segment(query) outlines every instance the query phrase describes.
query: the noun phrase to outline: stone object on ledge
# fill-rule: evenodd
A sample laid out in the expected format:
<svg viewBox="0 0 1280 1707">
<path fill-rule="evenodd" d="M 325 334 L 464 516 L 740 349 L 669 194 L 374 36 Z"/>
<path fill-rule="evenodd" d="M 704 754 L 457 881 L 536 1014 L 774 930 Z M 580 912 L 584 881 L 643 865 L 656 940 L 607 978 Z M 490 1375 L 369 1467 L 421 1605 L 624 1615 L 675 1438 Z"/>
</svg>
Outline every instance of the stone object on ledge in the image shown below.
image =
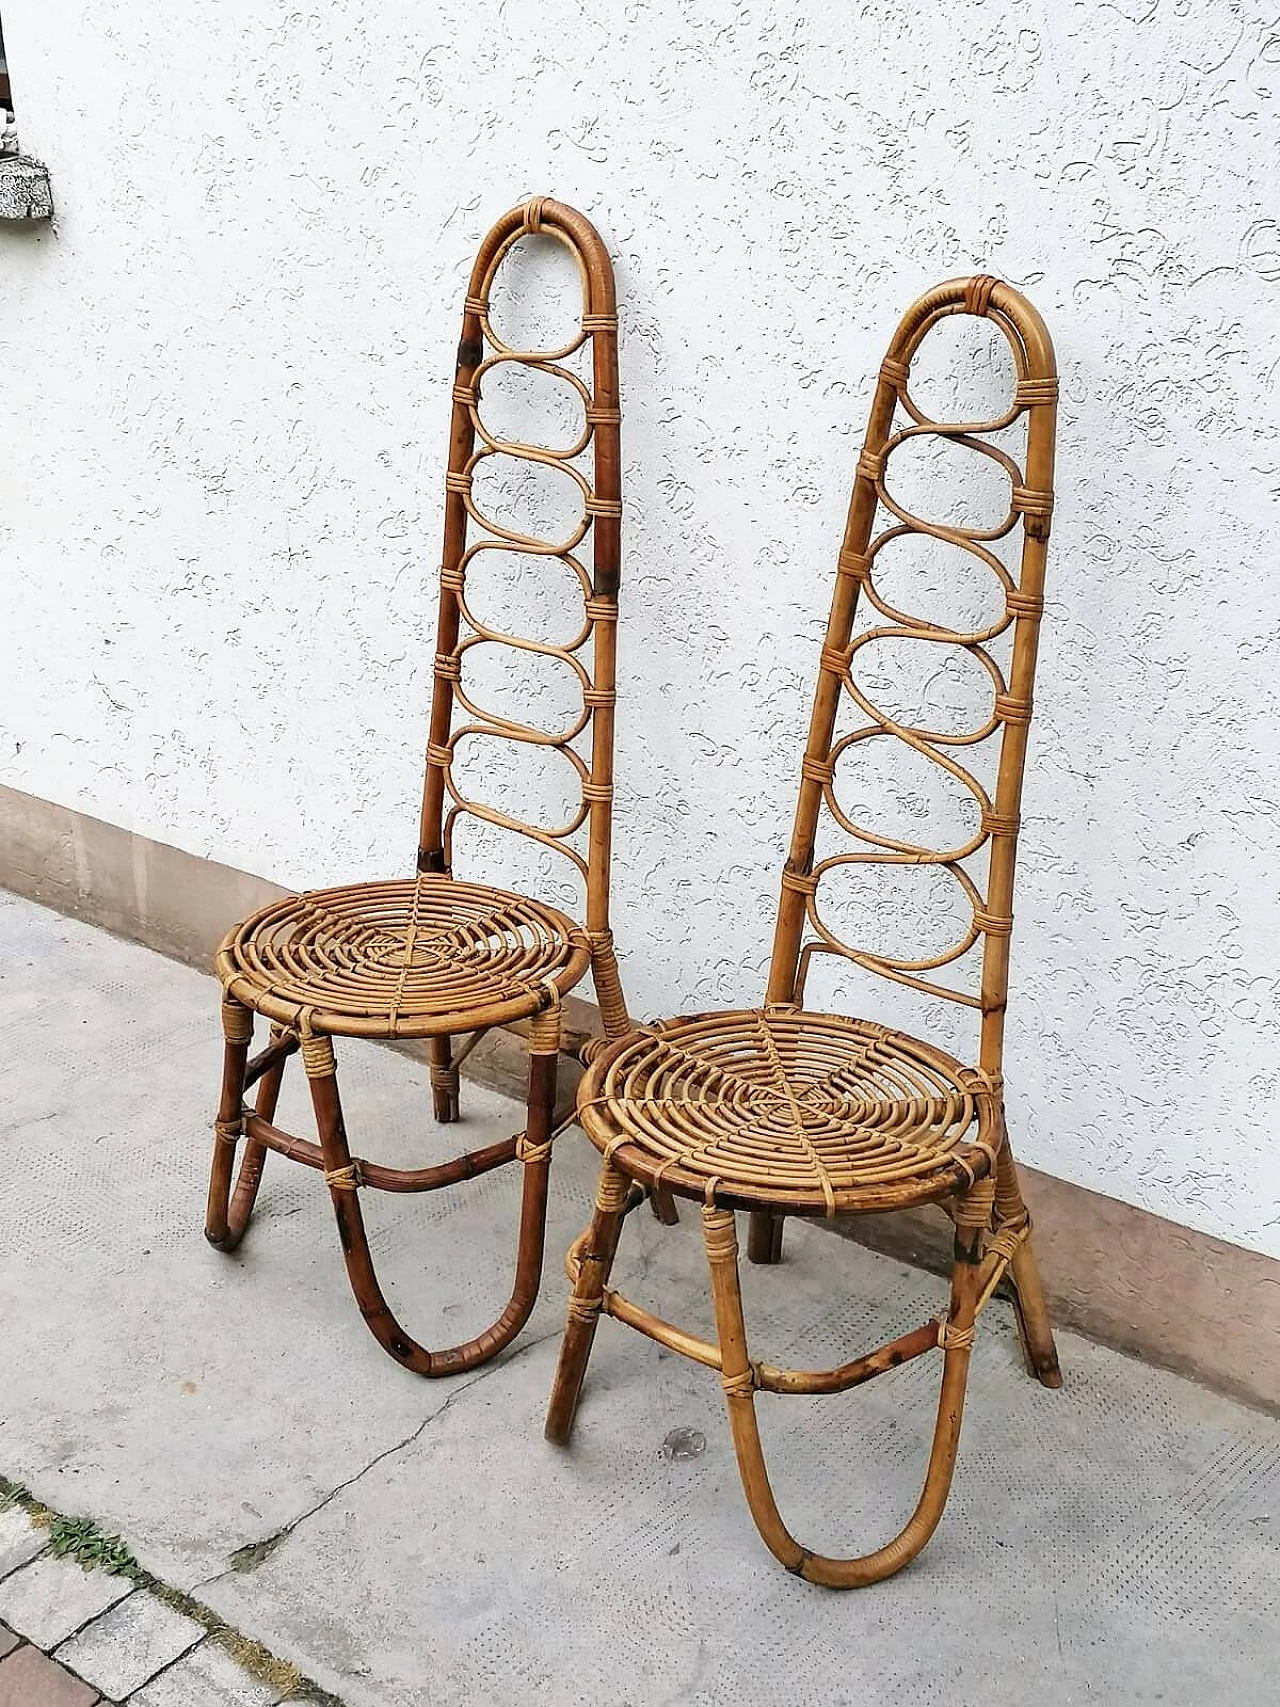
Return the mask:
<svg viewBox="0 0 1280 1707">
<path fill-rule="evenodd" d="M 42 163 L 22 155 L 0 156 L 0 219 L 25 220 L 49 219 L 53 213 L 53 201 L 48 170 Z"/>
</svg>

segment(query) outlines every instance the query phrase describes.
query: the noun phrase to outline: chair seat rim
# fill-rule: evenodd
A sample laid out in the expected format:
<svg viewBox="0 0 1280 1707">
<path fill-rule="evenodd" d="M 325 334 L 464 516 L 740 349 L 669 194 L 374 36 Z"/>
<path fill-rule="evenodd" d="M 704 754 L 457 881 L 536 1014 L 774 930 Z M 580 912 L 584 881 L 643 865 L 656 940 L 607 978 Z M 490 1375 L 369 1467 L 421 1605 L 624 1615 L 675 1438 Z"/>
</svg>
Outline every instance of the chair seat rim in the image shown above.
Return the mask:
<svg viewBox="0 0 1280 1707">
<path fill-rule="evenodd" d="M 408 898 L 421 878 L 380 879 L 285 894 L 248 915 L 229 930 L 216 952 L 214 966 L 226 994 L 274 1022 L 296 1030 L 305 1016 L 312 1031 L 329 1035 L 386 1040 L 413 1040 L 508 1024 L 542 1012 L 578 984 L 591 966 L 591 951 L 583 929 L 559 909 L 519 892 L 431 873 L 425 881 L 459 897 L 492 904 L 515 903 L 532 911 L 547 928 L 547 939 L 560 941 L 565 949 L 561 960 L 538 978 L 537 986 L 500 999 L 462 1001 L 446 1010 L 396 1014 L 372 1002 L 366 1012 L 327 1006 L 320 991 L 314 1004 L 280 994 L 262 972 L 243 965 L 236 955 L 237 945 L 297 903 L 313 899 L 337 900 L 402 891 Z"/>
<path fill-rule="evenodd" d="M 743 1182 L 729 1168 L 713 1190 L 718 1207 L 822 1217 L 876 1213 L 944 1199 L 960 1193 L 989 1172 L 999 1126 L 999 1099 L 995 1088 L 982 1070 L 965 1066 L 943 1050 L 912 1035 L 856 1017 L 796 1008 L 781 1010 L 760 1007 L 687 1014 L 658 1020 L 610 1043 L 593 1058 L 578 1087 L 578 1121 L 594 1146 L 641 1184 L 666 1187 L 678 1196 L 705 1202 L 709 1177 L 675 1162 L 665 1161 L 639 1143 L 624 1137 L 606 1102 L 596 1101 L 611 1067 L 637 1043 L 701 1023 L 785 1017 L 801 1023 L 818 1022 L 847 1031 L 851 1027 L 866 1027 L 891 1046 L 898 1041 L 926 1059 L 972 1096 L 977 1116 L 973 1142 L 962 1142 L 938 1160 L 937 1168 L 894 1180 L 834 1189 L 834 1206 L 820 1191 Z"/>
</svg>

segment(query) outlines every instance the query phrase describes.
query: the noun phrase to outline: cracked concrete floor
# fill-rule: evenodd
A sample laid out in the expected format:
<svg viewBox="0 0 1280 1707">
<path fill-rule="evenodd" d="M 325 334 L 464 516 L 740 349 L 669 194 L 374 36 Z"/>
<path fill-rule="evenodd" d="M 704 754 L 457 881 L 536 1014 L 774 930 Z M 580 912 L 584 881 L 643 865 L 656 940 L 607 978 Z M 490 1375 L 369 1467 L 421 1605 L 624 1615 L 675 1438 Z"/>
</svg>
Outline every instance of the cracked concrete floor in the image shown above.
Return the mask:
<svg viewBox="0 0 1280 1707">
<path fill-rule="evenodd" d="M 1021 1702 L 1271 1706 L 1280 1651 L 1280 1425 L 1180 1380 L 1064 1334 L 1065 1389 L 1049 1394 L 1021 1374 L 1006 1308 L 993 1305 L 979 1340 L 956 1487 L 941 1531 L 910 1571 L 875 1590 L 840 1597 L 789 1578 L 762 1550 L 742 1503 L 715 1377 L 608 1321 L 602 1325 L 573 1451 L 556 1452 L 540 1436 L 565 1294 L 558 1258 L 584 1219 L 595 1168 L 584 1139 L 571 1131 L 557 1148 L 544 1294 L 526 1335 L 494 1366 L 450 1382 L 424 1383 L 391 1364 L 363 1329 L 347 1291 L 324 1191 L 312 1173 L 271 1157 L 256 1224 L 234 1258 L 213 1253 L 199 1234 L 220 1049 L 216 986 L 206 977 L 18 899 L 0 895 L 0 1308 L 3 1324 L 0 1466 L 50 1504 L 122 1531 L 145 1563 L 358 1707 L 632 1707 L 858 1703 L 860 1707 L 1010 1707 Z M 781 1506 L 801 1538 L 828 1551 L 863 1549 L 896 1528 L 914 1501 L 931 1423 L 937 1364 L 929 1358 L 839 1398 L 760 1401 Z M 433 1197 L 368 1196 L 367 1208 L 388 1289 L 419 1338 L 455 1341 L 490 1319 L 505 1293 L 518 1180 L 511 1169 Z M 935 1312 L 941 1283 L 810 1228 L 790 1228 L 786 1266 L 745 1275 L 758 1355 L 801 1364 L 833 1363 Z M 445 1133 L 431 1127 L 425 1070 L 383 1049 L 342 1049 L 353 1147 L 392 1161 L 437 1157 L 515 1129 L 520 1112 L 497 1095 L 465 1086 L 465 1124 Z M 665 1231 L 641 1214 L 629 1222 L 617 1283 L 690 1326 L 709 1321 L 697 1226 Z M 280 1110 L 285 1125 L 305 1121 L 305 1091 L 296 1074 Z M 663 1447 L 677 1429 L 706 1439 L 689 1458 Z"/>
</svg>

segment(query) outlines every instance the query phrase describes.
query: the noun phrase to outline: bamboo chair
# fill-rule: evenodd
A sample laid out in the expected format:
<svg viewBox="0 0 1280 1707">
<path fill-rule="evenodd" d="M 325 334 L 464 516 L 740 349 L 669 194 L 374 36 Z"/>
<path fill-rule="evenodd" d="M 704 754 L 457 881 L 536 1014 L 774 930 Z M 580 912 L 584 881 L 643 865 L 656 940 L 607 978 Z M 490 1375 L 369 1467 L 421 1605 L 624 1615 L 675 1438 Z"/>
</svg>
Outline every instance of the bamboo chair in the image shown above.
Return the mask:
<svg viewBox="0 0 1280 1707">
<path fill-rule="evenodd" d="M 321 1171 L 329 1190 L 351 1287 L 370 1330 L 391 1355 L 415 1373 L 440 1377 L 473 1368 L 509 1344 L 528 1318 L 540 1285 L 563 996 L 591 970 L 606 1035 L 617 1039 L 630 1029 L 609 926 L 616 629 L 621 517 L 616 311 L 611 264 L 598 233 L 583 215 L 552 200 L 533 200 L 501 218 L 484 239 L 469 280 L 453 395 L 433 693 L 416 877 L 304 893 L 273 903 L 232 929 L 218 949 L 225 1055 L 205 1235 L 220 1250 L 234 1250 L 249 1223 L 268 1150 Z M 378 1284 L 360 1205 L 360 1188 L 400 1192 L 435 1191 L 516 1160 L 524 1170 L 514 1291 L 496 1323 L 461 1346 L 429 1352 L 400 1327 Z M 342 1119 L 333 1038 L 428 1039 L 435 1118 L 444 1123 L 459 1118 L 459 1064 L 487 1029 L 528 1021 L 527 1127 L 519 1135 L 434 1167 L 394 1168 L 353 1156 Z M 548 350 L 511 349 L 490 323 L 489 297 L 497 271 L 516 242 L 538 231 L 564 245 L 578 266 L 583 292 L 581 323 L 565 346 Z M 575 639 L 556 646 L 497 630 L 468 608 L 468 572 L 479 554 L 494 550 L 563 561 L 581 584 L 584 618 Z M 573 765 L 582 800 L 568 822 L 546 829 L 468 797 L 454 776 L 454 749 L 465 735 L 556 750 Z M 464 813 L 566 855 L 586 883 L 585 930 L 551 905 L 452 876 L 454 825 Z M 472 647 L 507 646 L 562 661 L 581 682 L 582 709 L 569 728 L 549 731 L 484 710 L 463 677 Z M 582 515 L 566 539 L 544 542 L 485 517 L 472 491 L 473 473 L 493 456 L 563 470 L 582 493 Z M 503 439 L 483 419 L 481 394 L 486 376 L 508 362 L 549 375 L 575 391 L 584 411 L 580 436 L 555 450 Z M 314 1107 L 319 1144 L 282 1131 L 273 1122 L 286 1061 L 300 1051 Z M 268 1046 L 249 1060 L 255 1013 L 272 1022 Z M 586 346 L 590 361 L 590 384 L 562 365 Z M 573 554 L 591 534 L 592 573 Z M 242 1139 L 246 1148 L 232 1189 L 234 1158 Z M 455 703 L 470 719 L 454 729 Z M 586 857 L 574 844 L 586 826 Z"/>
<path fill-rule="evenodd" d="M 943 283 L 916 302 L 900 324 L 882 366 L 854 484 L 805 753 L 763 1009 L 669 1018 L 603 1047 L 578 1088 L 580 1121 L 603 1157 L 593 1220 L 566 1259 L 573 1292 L 545 1430 L 553 1442 L 568 1440 L 601 1311 L 720 1374 L 744 1490 L 762 1539 L 788 1570 L 828 1587 L 860 1587 L 895 1573 L 923 1548 L 941 1517 L 952 1477 L 976 1318 L 1002 1280 L 1009 1279 L 1028 1367 L 1047 1387 L 1061 1384 L 1056 1354 L 1005 1124 L 1001 1070 L 1016 842 L 1051 509 L 1057 383 L 1051 342 L 1037 311 L 1015 290 L 986 276 Z M 778 1368 L 749 1356 L 739 1282 L 735 1209 L 750 1212 L 749 1258 L 777 1263 L 784 1217 L 870 1214 L 922 1203 L 939 1203 L 954 1221 L 954 1260 L 948 1313 L 837 1369 L 820 1372 Z M 825 1558 L 795 1541 L 778 1512 L 763 1459 L 754 1406 L 756 1392 L 837 1394 L 938 1346 L 943 1352 L 940 1403 L 924 1489 L 914 1514 L 896 1539 L 861 1558 Z M 819 912 L 820 883 L 832 869 L 873 865 L 940 866 L 960 884 L 973 918 L 952 950 L 912 960 L 861 950 L 842 941 Z M 964 844 L 937 851 L 852 823 L 832 786 L 840 757 L 859 742 L 890 737 L 905 744 L 971 791 L 982 818 Z M 698 1338 L 606 1286 L 625 1215 L 655 1187 L 700 1202 L 718 1340 Z M 948 735 L 893 720 L 860 687 L 854 664 L 863 645 L 887 637 L 961 647 L 989 673 L 995 694 L 982 727 Z M 907 389 L 912 360 L 931 328 L 956 313 L 989 317 L 1010 343 L 1018 381 L 1009 409 L 997 419 L 959 424 L 930 421 Z M 938 1048 L 878 1024 L 804 1009 L 805 984 L 815 954 L 833 954 L 927 995 L 966 1005 L 981 1015 L 978 1065 L 966 1067 Z M 911 533 L 951 543 L 989 567 L 1002 585 L 1003 608 L 989 626 L 964 633 L 894 608 L 877 588 L 877 555 Z M 894 498 L 885 469 L 899 445 L 932 434 L 993 458 L 1011 480 L 1010 510 L 992 529 L 943 526 L 914 515 Z M 990 795 L 955 753 L 991 738 L 998 742 L 997 783 Z M 938 982 L 938 970 L 973 950 L 981 962 L 977 993 Z M 1026 417 L 1025 471 L 985 438 Z M 853 850 L 815 858 L 818 831 L 852 837 Z M 992 543 L 1010 534 L 1020 541 L 1020 572 L 1004 568 Z M 867 724 L 836 740 L 837 711 L 851 702 Z M 1013 629 L 1007 680 L 987 646 Z M 853 639 L 859 597 L 883 620 Z M 966 866 L 987 848 L 985 886 Z M 872 534 L 881 508 L 890 524 Z"/>
</svg>

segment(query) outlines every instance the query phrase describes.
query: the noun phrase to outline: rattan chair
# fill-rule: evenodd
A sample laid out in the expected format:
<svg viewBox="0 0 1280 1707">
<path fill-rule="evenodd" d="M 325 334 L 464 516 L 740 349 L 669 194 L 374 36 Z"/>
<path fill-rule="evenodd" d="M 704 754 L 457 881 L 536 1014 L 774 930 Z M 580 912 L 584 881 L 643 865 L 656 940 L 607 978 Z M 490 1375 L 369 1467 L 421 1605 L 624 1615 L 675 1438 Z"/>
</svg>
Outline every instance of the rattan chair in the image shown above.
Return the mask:
<svg viewBox="0 0 1280 1707">
<path fill-rule="evenodd" d="M 545 1432 L 555 1442 L 568 1440 L 601 1311 L 720 1374 L 746 1498 L 764 1541 L 788 1570 L 828 1587 L 857 1587 L 889 1576 L 920 1552 L 941 1517 L 952 1479 L 976 1316 L 1007 1277 L 1030 1369 L 1048 1387 L 1061 1379 L 1030 1238 L 1030 1227 L 1006 1133 L 1001 1072 L 1015 855 L 1050 519 L 1057 386 L 1052 345 L 1039 315 L 1017 291 L 986 276 L 943 283 L 916 302 L 899 326 L 882 367 L 857 469 L 818 680 L 789 855 L 784 870 L 765 1005 L 761 1009 L 665 1019 L 602 1048 L 578 1088 L 580 1121 L 603 1157 L 593 1221 L 568 1254 L 572 1296 Z M 784 1217 L 858 1215 L 938 1203 L 955 1223 L 949 1312 L 830 1372 L 783 1369 L 749 1357 L 740 1292 L 735 1210 L 751 1212 L 750 1258 L 777 1263 Z M 795 1541 L 778 1513 L 763 1460 L 754 1406 L 756 1393 L 837 1394 L 937 1347 L 943 1351 L 941 1391 L 925 1486 L 914 1514 L 895 1540 L 862 1558 L 824 1558 Z M 909 960 L 845 943 L 818 909 L 823 880 L 843 866 L 865 871 L 876 864 L 942 870 L 959 885 L 972 918 L 950 950 Z M 688 1334 L 606 1286 L 625 1215 L 655 1187 L 700 1202 L 718 1342 Z M 940 767 L 976 801 L 972 836 L 941 850 L 879 833 L 852 821 L 835 792 L 837 765 L 858 743 L 888 739 Z M 994 696 L 978 728 L 939 733 L 886 715 L 858 681 L 861 648 L 887 638 L 964 649 L 989 676 Z M 907 386 L 913 362 L 929 330 L 953 314 L 986 316 L 1009 341 L 1017 382 L 1008 410 L 992 420 L 945 424 L 927 418 Z M 804 1009 L 805 987 L 815 955 L 835 954 L 929 996 L 966 1005 L 981 1016 L 977 1066 L 966 1066 L 935 1046 L 871 1022 Z M 1011 482 L 1008 515 L 990 528 L 937 525 L 897 501 L 887 467 L 901 445 L 939 437 L 994 460 Z M 987 625 L 962 631 L 898 609 L 877 585 L 882 553 L 913 533 L 959 548 L 996 575 L 1001 606 Z M 989 792 L 960 759 L 987 738 L 998 742 L 995 786 Z M 1024 468 L 988 438 L 1026 419 Z M 976 992 L 940 982 L 941 967 L 973 959 Z M 1002 669 L 989 647 L 1012 628 L 1008 664 Z M 1002 564 L 995 543 L 1020 541 L 1020 563 Z M 869 602 L 874 626 L 854 632 L 858 600 Z M 865 722 L 837 739 L 839 712 Z M 843 851 L 817 854 L 819 832 Z"/>
<path fill-rule="evenodd" d="M 416 1373 L 439 1377 L 472 1368 L 509 1343 L 528 1319 L 540 1282 L 563 996 L 591 970 L 607 1037 L 622 1037 L 630 1027 L 608 925 L 620 517 L 617 325 L 611 264 L 598 234 L 583 215 L 551 200 L 534 200 L 499 219 L 481 245 L 468 285 L 453 393 L 433 696 L 416 876 L 303 893 L 269 905 L 230 931 L 217 954 L 226 1047 L 206 1223 L 207 1238 L 223 1251 L 236 1247 L 250 1219 L 268 1150 L 321 1171 L 330 1193 L 351 1287 L 370 1330 L 392 1356 Z M 523 1194 L 514 1286 L 508 1305 L 493 1326 L 452 1350 L 427 1351 L 399 1326 L 378 1284 L 360 1205 L 360 1189 L 431 1192 L 514 1161 L 523 1167 Z M 428 1040 L 435 1115 L 442 1123 L 458 1119 L 458 1065 L 485 1030 L 527 1021 L 529 1056 L 527 1125 L 520 1135 L 433 1167 L 393 1168 L 352 1156 L 340 1106 L 333 1037 Z M 567 247 L 581 276 L 581 322 L 561 348 L 536 350 L 510 348 L 491 323 L 489 301 L 496 274 L 515 243 L 539 232 Z M 468 570 L 489 550 L 560 561 L 581 587 L 582 604 L 559 646 L 491 627 L 468 603 Z M 559 751 L 573 768 L 581 802 L 568 821 L 547 829 L 469 797 L 454 774 L 454 748 L 464 737 L 477 735 L 518 755 L 534 747 Z M 454 825 L 464 813 L 566 856 L 586 883 L 585 930 L 554 906 L 452 876 Z M 561 661 L 581 685 L 581 714 L 552 731 L 483 709 L 465 675 L 475 647 L 505 647 Z M 473 475 L 492 457 L 558 469 L 578 486 L 583 508 L 567 539 L 541 540 L 485 515 L 472 490 Z M 483 416 L 485 376 L 511 362 L 568 386 L 581 409 L 581 429 L 572 443 L 550 448 L 506 440 Z M 285 1063 L 301 1051 L 318 1125 L 319 1144 L 288 1134 L 273 1124 Z M 270 1043 L 249 1060 L 255 1013 L 271 1021 Z M 574 555 L 590 535 L 591 573 Z M 245 1149 L 232 1192 L 235 1152 Z M 589 379 L 563 365 L 577 358 Z M 256 1105 L 246 1106 L 246 1091 L 257 1084 Z M 470 720 L 454 727 L 455 704 Z"/>
</svg>

